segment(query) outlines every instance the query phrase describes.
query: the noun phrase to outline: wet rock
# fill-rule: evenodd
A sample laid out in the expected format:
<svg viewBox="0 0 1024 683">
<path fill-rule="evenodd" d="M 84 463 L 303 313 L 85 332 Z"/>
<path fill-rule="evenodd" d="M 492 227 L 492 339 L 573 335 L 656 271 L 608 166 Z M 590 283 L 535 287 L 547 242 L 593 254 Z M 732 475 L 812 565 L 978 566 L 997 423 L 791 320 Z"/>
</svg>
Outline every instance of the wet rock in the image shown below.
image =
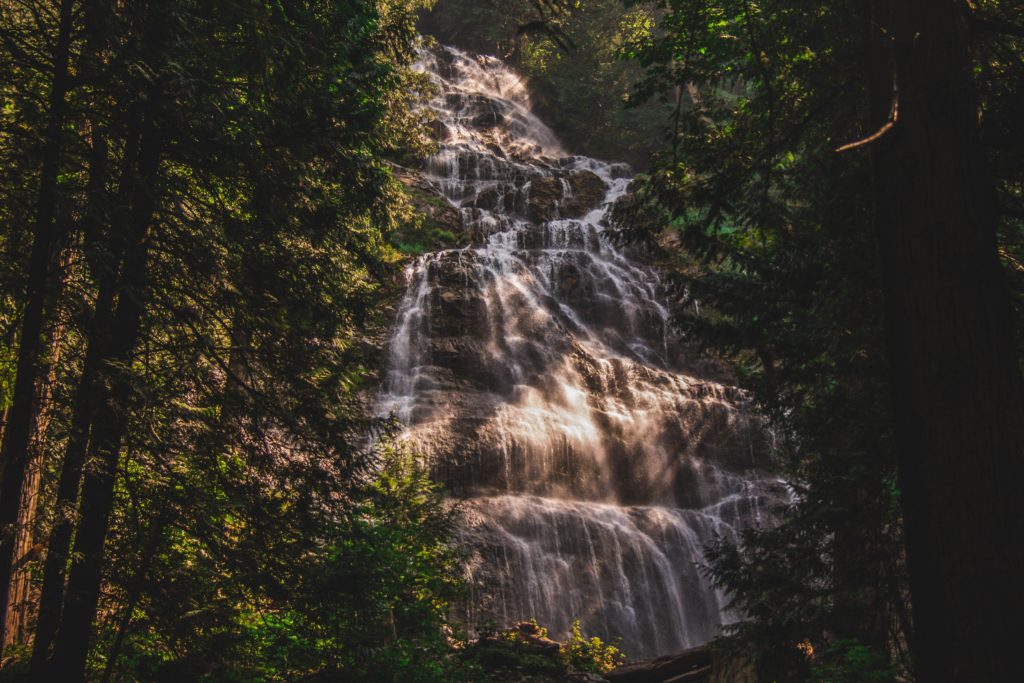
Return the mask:
<svg viewBox="0 0 1024 683">
<path fill-rule="evenodd" d="M 531 184 L 527 215 L 534 222 L 543 222 L 561 218 L 579 218 L 601 205 L 608 188 L 604 181 L 592 171 L 581 170 L 573 172 L 567 176 L 541 176 L 534 179 Z M 569 193 L 565 192 L 568 184 Z"/>
<path fill-rule="evenodd" d="M 449 139 L 451 135 L 449 127 L 443 122 L 438 119 L 434 119 L 427 124 L 429 134 L 432 139 L 439 142 L 443 142 Z"/>
<path fill-rule="evenodd" d="M 567 200 L 565 207 L 565 215 L 572 217 L 582 216 L 600 205 L 608 191 L 608 187 L 602 179 L 591 171 L 581 170 L 572 173 L 568 179 L 572 192 L 572 197 Z"/>
<path fill-rule="evenodd" d="M 470 126 L 481 130 L 485 130 L 498 127 L 502 125 L 506 122 L 506 117 L 504 112 L 500 110 L 496 103 L 490 100 L 483 98 L 477 98 L 468 103 L 467 108 L 478 112 L 467 122 Z"/>
<path fill-rule="evenodd" d="M 481 113 L 475 116 L 471 119 L 470 124 L 474 127 L 483 129 L 496 127 L 502 124 L 504 120 L 503 116 L 497 111 L 492 109 Z"/>
<path fill-rule="evenodd" d="M 602 240 L 609 178 L 627 177 L 630 170 L 581 157 L 562 158 L 540 124 L 527 116 L 529 101 L 473 95 L 476 84 L 493 83 L 478 67 L 506 76 L 493 62 L 459 58 L 458 79 L 448 78 L 448 108 L 438 107 L 437 117 L 460 134 L 424 163 L 425 171 L 450 204 L 436 210 L 463 223 L 458 234 L 475 247 L 427 254 L 413 268 L 396 335 L 393 392 L 386 398 L 407 420 L 418 449 L 430 458 L 433 476 L 462 501 L 467 515 L 456 533 L 469 556 L 466 566 L 474 597 L 459 607 L 471 629 L 493 619 L 538 617 L 558 638 L 579 617 L 585 631 L 606 640 L 623 636 L 622 649 L 636 657 L 652 656 L 709 640 L 723 622 L 717 595 L 698 569 L 700 548 L 715 536 L 740 531 L 788 495 L 751 471 L 752 455 L 771 452 L 742 392 L 683 372 L 659 280 L 638 255 Z M 495 641 L 482 648 L 481 656 L 511 661 L 508 681 L 525 681 L 515 655 L 531 645 L 553 653 L 553 641 L 536 643 L 529 632 L 516 636 L 517 646 Z M 705 676 L 704 665 L 679 670 L 668 678 Z M 545 681 L 598 681 L 561 671 Z"/>
<path fill-rule="evenodd" d="M 457 242 L 464 231 L 458 209 L 451 204 L 440 190 L 436 187 L 419 172 L 408 169 L 398 168 L 395 175 L 406 187 L 408 196 L 414 211 L 415 218 L 403 227 L 404 237 L 410 241 L 422 242 L 426 246 L 448 246 L 454 235 Z M 439 234 L 446 235 L 445 241 L 437 239 Z"/>
<path fill-rule="evenodd" d="M 439 75 L 447 79 L 451 79 L 457 77 L 456 60 L 455 54 L 447 50 L 433 50 L 432 52 L 436 58 Z"/>
<path fill-rule="evenodd" d="M 457 92 L 450 92 L 445 95 L 445 103 L 448 108 L 455 110 L 461 110 L 466 106 L 467 98 L 465 94 Z"/>
<path fill-rule="evenodd" d="M 490 188 L 480 192 L 471 203 L 473 207 L 484 209 L 491 211 L 504 210 L 505 192 L 502 188 Z"/>
<path fill-rule="evenodd" d="M 428 226 L 438 230 L 444 230 L 456 235 L 462 231 L 462 224 L 458 210 L 446 201 L 436 199 L 432 201 L 415 203 L 415 207 L 426 217 Z"/>
<path fill-rule="evenodd" d="M 529 190 L 529 200 L 527 206 L 527 214 L 531 221 L 542 222 L 553 220 L 558 217 L 558 204 L 563 194 L 563 189 L 560 180 L 553 176 L 539 176 L 532 180 Z"/>
<path fill-rule="evenodd" d="M 618 179 L 629 178 L 632 174 L 632 168 L 627 164 L 621 163 L 611 164 L 610 170 L 612 179 Z"/>
<path fill-rule="evenodd" d="M 559 278 L 560 279 L 559 288 L 560 292 L 564 295 L 569 293 L 576 287 L 580 280 L 581 275 L 579 270 L 573 263 L 562 266 Z"/>
</svg>

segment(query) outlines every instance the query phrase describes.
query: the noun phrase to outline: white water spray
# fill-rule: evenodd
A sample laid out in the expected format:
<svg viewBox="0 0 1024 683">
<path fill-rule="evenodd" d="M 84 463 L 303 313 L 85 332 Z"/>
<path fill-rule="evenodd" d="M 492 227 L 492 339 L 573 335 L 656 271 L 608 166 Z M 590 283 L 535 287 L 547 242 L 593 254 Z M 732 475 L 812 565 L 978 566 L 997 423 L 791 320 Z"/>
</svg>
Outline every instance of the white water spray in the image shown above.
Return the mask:
<svg viewBox="0 0 1024 683">
<path fill-rule="evenodd" d="M 658 276 L 602 237 L 610 205 L 628 190 L 629 167 L 566 154 L 553 132 L 533 115 L 523 79 L 498 60 L 445 48 L 424 53 L 421 65 L 439 86 L 432 106 L 443 141 L 439 153 L 427 161 L 425 177 L 458 211 L 473 246 L 425 255 L 408 268 L 408 290 L 397 314 L 381 411 L 397 415 L 408 427 L 408 438 L 431 457 L 436 476 L 465 501 L 466 519 L 458 536 L 470 555 L 468 569 L 473 595 L 465 607 L 469 625 L 534 618 L 561 636 L 578 617 L 586 633 L 623 638 L 622 648 L 632 657 L 652 656 L 700 644 L 716 636 L 725 620 L 724 599 L 701 572 L 704 546 L 718 537 L 736 538 L 741 529 L 770 520 L 771 509 L 787 496 L 781 481 L 759 472 L 769 449 L 765 431 L 739 390 L 689 371 L 671 354 L 674 344 Z"/>
</svg>

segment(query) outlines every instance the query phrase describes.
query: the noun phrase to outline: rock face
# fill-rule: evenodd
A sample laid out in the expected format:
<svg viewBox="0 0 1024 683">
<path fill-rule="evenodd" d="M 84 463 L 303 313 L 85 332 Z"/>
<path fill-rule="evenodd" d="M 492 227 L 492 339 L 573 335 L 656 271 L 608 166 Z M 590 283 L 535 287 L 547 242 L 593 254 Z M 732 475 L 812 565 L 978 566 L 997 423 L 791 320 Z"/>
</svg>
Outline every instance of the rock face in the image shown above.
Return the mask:
<svg viewBox="0 0 1024 683">
<path fill-rule="evenodd" d="M 531 182 L 527 207 L 527 217 L 532 221 L 541 223 L 563 218 L 579 218 L 601 205 L 609 187 L 597 174 L 585 169 L 563 174 L 537 177 Z"/>
<path fill-rule="evenodd" d="M 568 179 L 572 194 L 569 198 L 572 207 L 571 211 L 577 212 L 581 215 L 599 206 L 608 188 L 607 184 L 595 173 L 586 170 L 582 170 L 570 174 Z"/>
<path fill-rule="evenodd" d="M 625 192 L 630 179 L 628 167 L 565 154 L 552 132 L 532 115 L 522 80 L 498 61 L 445 50 L 423 57 L 423 65 L 440 87 L 433 107 L 450 135 L 423 173 L 457 211 L 468 247 L 423 255 L 408 271 L 408 289 L 397 315 L 381 412 L 394 414 L 408 426 L 408 438 L 430 457 L 435 476 L 464 501 L 460 541 L 466 546 L 472 595 L 462 609 L 470 626 L 491 619 L 503 624 L 534 617 L 560 639 L 578 617 L 585 631 L 607 640 L 622 637 L 622 650 L 635 659 L 700 645 L 714 637 L 726 619 L 722 600 L 700 570 L 704 543 L 771 520 L 774 508 L 788 496 L 781 482 L 763 473 L 770 449 L 769 437 L 741 390 L 685 371 L 657 275 L 603 238 L 607 207 Z"/>
</svg>

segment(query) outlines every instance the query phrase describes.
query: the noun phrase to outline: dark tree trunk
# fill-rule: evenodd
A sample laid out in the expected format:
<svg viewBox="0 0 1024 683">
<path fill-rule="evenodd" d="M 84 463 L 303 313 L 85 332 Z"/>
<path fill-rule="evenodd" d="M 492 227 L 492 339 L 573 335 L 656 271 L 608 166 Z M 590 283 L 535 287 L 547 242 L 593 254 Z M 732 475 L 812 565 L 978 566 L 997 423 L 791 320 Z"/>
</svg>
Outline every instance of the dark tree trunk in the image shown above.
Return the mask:
<svg viewBox="0 0 1024 683">
<path fill-rule="evenodd" d="M 117 274 L 120 268 L 121 256 L 117 248 L 111 248 L 105 259 L 92 263 L 98 280 L 98 293 L 92 320 L 86 333 L 87 349 L 72 409 L 71 423 L 60 474 L 55 503 L 55 521 L 47 546 L 31 662 L 32 680 L 45 679 L 43 670 L 55 637 L 62 607 L 65 575 L 75 523 L 75 514 L 90 430 L 99 395 L 99 373 L 107 354 L 109 329 L 113 310 Z M 102 134 L 94 137 L 89 169 L 88 198 L 89 207 L 85 225 L 86 253 L 93 251 L 104 215 L 107 153 L 107 145 Z M 114 220 L 115 228 L 128 230 L 127 205 L 130 201 L 138 146 L 137 135 L 132 134 L 127 145 L 120 181 L 119 204 L 124 215 Z"/>
<path fill-rule="evenodd" d="M 46 129 L 37 213 L 29 264 L 25 313 L 20 335 L 15 385 L 0 452 L 0 611 L 0 643 L 5 641 L 6 614 L 12 573 L 17 521 L 22 497 L 22 490 L 29 459 L 29 449 L 32 427 L 37 408 L 38 362 L 43 346 L 43 315 L 55 239 L 54 214 L 58 191 L 58 178 L 62 149 L 61 138 L 67 110 L 66 97 L 70 85 L 69 66 L 73 21 L 73 0 L 62 0 L 60 4 Z"/>
<path fill-rule="evenodd" d="M 34 605 L 30 563 L 39 555 L 34 535 L 37 506 L 45 457 L 45 436 L 51 415 L 51 399 L 61 355 L 64 333 L 64 321 L 60 317 L 60 302 L 70 275 L 70 265 L 73 249 L 65 246 L 57 270 L 60 274 L 47 298 L 46 317 L 57 321 L 49 335 L 47 358 L 41 362 L 39 384 L 36 392 L 38 405 L 32 427 L 29 450 L 29 456 L 19 512 L 9 601 L 4 630 L 4 647 L 14 644 L 21 645 L 27 643 L 30 617 Z"/>
<path fill-rule="evenodd" d="M 130 414 L 133 389 L 129 366 L 140 335 L 145 298 L 150 226 L 154 214 L 157 191 L 157 175 L 160 157 L 159 133 L 154 122 L 150 120 L 145 123 L 140 151 L 139 171 L 132 209 L 130 241 L 127 245 L 116 310 L 110 332 L 110 353 L 102 369 L 102 393 L 94 417 L 89 446 L 88 464 L 83 480 L 78 522 L 63 609 L 54 649 L 54 679 L 73 683 L 84 680 L 86 657 L 100 592 L 105 539 L 109 527 L 121 447 Z"/>
<path fill-rule="evenodd" d="M 893 129 L 872 144 L 876 179 L 876 220 L 886 302 L 886 324 L 915 629 L 914 647 L 918 679 L 926 683 L 1024 681 L 1024 662 L 1016 648 L 1024 628 L 1024 500 L 1018 489 L 1024 477 L 1024 393 L 1015 355 L 1008 294 L 997 256 L 993 191 L 978 130 L 978 109 L 973 87 L 963 2 L 914 0 L 900 3 L 877 2 L 872 54 L 874 109 L 879 121 L 889 114 L 894 72 L 898 89 L 898 115 Z"/>
</svg>

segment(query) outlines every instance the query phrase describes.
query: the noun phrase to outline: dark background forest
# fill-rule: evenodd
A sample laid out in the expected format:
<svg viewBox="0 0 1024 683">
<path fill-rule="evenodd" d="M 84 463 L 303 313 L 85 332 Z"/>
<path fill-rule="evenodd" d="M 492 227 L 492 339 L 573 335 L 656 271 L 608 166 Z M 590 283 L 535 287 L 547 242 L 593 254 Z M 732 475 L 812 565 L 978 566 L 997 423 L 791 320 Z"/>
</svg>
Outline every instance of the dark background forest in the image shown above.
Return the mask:
<svg viewBox="0 0 1024 683">
<path fill-rule="evenodd" d="M 776 465 L 798 494 L 781 523 L 709 549 L 711 575 L 745 617 L 715 647 L 751 663 L 764 681 L 1024 681 L 1024 662 L 1014 649 L 1024 628 L 1024 408 L 1024 10 L 1012 2 L 722 0 L 437 0 L 127 0 L 0 0 L 0 587 L 1 681 L 502 681 L 492 662 L 472 658 L 452 608 L 465 595 L 452 530 L 458 515 L 417 457 L 392 439 L 398 426 L 368 410 L 410 245 L 442 242 L 399 177 L 432 151 L 428 122 L 417 106 L 430 86 L 414 69 L 420 31 L 438 42 L 505 58 L 528 78 L 538 112 L 574 150 L 632 164 L 639 176 L 615 210 L 615 239 L 643 252 L 666 275 L 676 324 L 693 350 L 725 362 L 780 435 Z M 578 637 L 564 655 L 577 668 L 610 669 L 606 645 Z"/>
</svg>

